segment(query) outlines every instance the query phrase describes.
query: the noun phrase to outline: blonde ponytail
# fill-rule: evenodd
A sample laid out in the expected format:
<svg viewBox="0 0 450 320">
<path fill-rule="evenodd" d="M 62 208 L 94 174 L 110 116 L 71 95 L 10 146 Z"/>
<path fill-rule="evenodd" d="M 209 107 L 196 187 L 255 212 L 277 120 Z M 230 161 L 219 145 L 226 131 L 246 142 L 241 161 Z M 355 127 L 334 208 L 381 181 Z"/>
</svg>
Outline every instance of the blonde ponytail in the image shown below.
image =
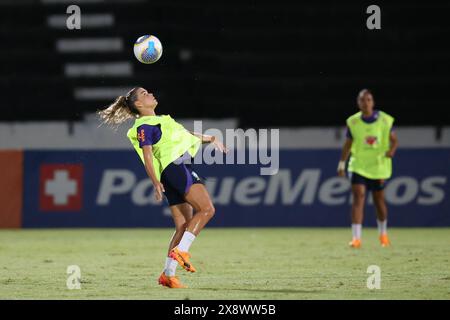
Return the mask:
<svg viewBox="0 0 450 320">
<path fill-rule="evenodd" d="M 114 102 L 105 109 L 97 111 L 98 116 L 99 114 L 100 121 L 104 124 L 117 128 L 121 124 L 129 119 L 134 119 L 139 115 L 135 107 L 130 108 L 128 98 L 131 92 L 131 90 L 127 97 L 123 96 L 119 96 Z"/>
</svg>

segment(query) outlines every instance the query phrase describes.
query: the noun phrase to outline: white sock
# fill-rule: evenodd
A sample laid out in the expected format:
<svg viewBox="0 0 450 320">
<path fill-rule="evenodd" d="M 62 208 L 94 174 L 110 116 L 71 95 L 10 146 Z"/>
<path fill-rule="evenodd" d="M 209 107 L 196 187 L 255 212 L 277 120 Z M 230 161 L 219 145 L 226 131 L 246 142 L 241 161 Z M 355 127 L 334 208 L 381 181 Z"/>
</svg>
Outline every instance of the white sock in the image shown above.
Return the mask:
<svg viewBox="0 0 450 320">
<path fill-rule="evenodd" d="M 360 224 L 353 224 L 351 225 L 352 229 L 352 234 L 353 238 L 357 239 L 361 239 L 362 227 L 362 225 Z"/>
<path fill-rule="evenodd" d="M 164 272 L 166 276 L 175 276 L 176 270 L 178 263 L 177 261 L 167 256 L 166 261 Z"/>
<path fill-rule="evenodd" d="M 179 244 L 178 245 L 178 249 L 183 252 L 185 252 L 189 251 L 189 249 L 192 243 L 196 237 L 194 234 L 188 231 L 185 231 Z"/>
<path fill-rule="evenodd" d="M 166 258 L 164 270 L 166 270 L 169 266 L 172 259 L 173 258 L 167 257 Z"/>
<path fill-rule="evenodd" d="M 385 234 L 387 234 L 387 219 L 386 219 L 383 221 L 381 221 L 377 219 L 378 230 L 380 235 Z"/>
</svg>

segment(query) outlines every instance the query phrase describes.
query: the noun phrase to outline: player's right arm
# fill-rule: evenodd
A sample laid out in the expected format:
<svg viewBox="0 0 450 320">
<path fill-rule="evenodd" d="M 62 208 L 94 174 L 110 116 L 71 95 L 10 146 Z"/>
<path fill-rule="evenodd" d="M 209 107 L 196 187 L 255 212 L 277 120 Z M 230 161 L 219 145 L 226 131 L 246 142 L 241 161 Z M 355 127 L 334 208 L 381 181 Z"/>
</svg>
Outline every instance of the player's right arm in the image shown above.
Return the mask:
<svg viewBox="0 0 450 320">
<path fill-rule="evenodd" d="M 157 201 L 161 201 L 163 196 L 164 188 L 163 184 L 156 178 L 156 176 L 153 164 L 153 157 L 152 146 L 150 145 L 144 145 L 142 148 L 143 151 L 144 161 L 145 168 L 148 175 L 152 182 L 155 189 L 155 196 Z"/>
<path fill-rule="evenodd" d="M 348 158 L 349 158 L 351 150 L 352 143 L 352 139 L 349 137 L 347 137 L 345 142 L 342 148 L 340 160 L 338 164 L 337 172 L 340 177 L 345 177 L 345 166 Z"/>
</svg>

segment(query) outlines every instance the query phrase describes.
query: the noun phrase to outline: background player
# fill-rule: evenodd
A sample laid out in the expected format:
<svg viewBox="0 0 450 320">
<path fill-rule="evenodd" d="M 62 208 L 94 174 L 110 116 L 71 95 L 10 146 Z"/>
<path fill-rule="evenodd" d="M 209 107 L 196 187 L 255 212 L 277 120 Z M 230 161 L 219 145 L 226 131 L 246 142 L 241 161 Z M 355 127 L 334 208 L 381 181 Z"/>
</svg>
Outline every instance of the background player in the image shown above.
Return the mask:
<svg viewBox="0 0 450 320">
<path fill-rule="evenodd" d="M 208 136 L 189 132 L 180 124 L 167 115 L 157 116 L 154 111 L 158 103 L 154 96 L 145 89 L 138 87 L 129 91 L 126 96 L 121 96 L 105 110 L 99 111 L 100 116 L 104 123 L 112 125 L 118 125 L 127 120 L 134 118 L 135 122 L 132 128 L 128 131 L 127 135 L 144 164 L 147 173 L 153 183 L 156 199 L 161 202 L 163 193 L 167 198 L 175 225 L 175 231 L 170 241 L 168 254 L 164 270 L 159 279 L 159 284 L 172 288 L 181 288 L 185 287 L 175 275 L 176 265 L 180 264 L 184 269 L 190 272 L 196 272 L 190 260 L 189 248 L 195 238 L 216 212 L 208 193 L 200 178 L 193 170 L 190 161 L 198 151 L 201 143 L 213 143 L 217 149 L 223 152 L 227 151 L 226 147 L 213 136 Z M 196 211 L 193 216 L 193 207 Z"/>
<path fill-rule="evenodd" d="M 359 248 L 361 244 L 361 236 L 366 189 L 371 191 L 376 210 L 380 244 L 384 247 L 391 245 L 387 233 L 387 208 L 384 193 L 385 180 L 391 177 L 392 171 L 392 160 L 398 145 L 396 134 L 392 129 L 394 118 L 382 111 L 374 109 L 374 101 L 372 93 L 366 88 L 358 93 L 357 102 L 360 111 L 347 119 L 347 138 L 343 147 L 340 161 L 338 165 L 338 172 L 339 176 L 345 177 L 345 164 L 350 155 L 348 170 L 351 181 L 353 200 L 351 212 L 352 222 L 352 241 L 348 244 L 354 248 Z"/>
</svg>

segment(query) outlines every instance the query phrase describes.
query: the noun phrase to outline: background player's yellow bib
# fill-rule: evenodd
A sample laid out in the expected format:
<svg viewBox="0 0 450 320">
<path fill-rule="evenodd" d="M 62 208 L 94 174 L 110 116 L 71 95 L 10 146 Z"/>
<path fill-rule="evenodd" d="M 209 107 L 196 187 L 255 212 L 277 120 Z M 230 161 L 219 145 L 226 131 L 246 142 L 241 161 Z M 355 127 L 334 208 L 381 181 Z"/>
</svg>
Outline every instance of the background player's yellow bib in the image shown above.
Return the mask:
<svg viewBox="0 0 450 320">
<path fill-rule="evenodd" d="M 157 179 L 160 180 L 162 171 L 171 163 L 187 152 L 193 157 L 195 156 L 201 144 L 201 140 L 189 132 L 180 124 L 168 115 L 163 115 L 159 116 L 146 116 L 136 119 L 133 127 L 128 130 L 127 135 L 141 159 L 144 163 L 143 151 L 139 145 L 137 128 L 144 124 L 152 125 L 154 126 L 159 125 L 162 133 L 159 141 L 152 145 L 153 151 L 153 165 Z"/>
<path fill-rule="evenodd" d="M 347 119 L 347 125 L 350 130 L 353 139 L 352 143 L 350 160 L 348 170 L 359 174 L 370 179 L 386 179 L 392 176 L 392 160 L 385 155 L 390 146 L 390 135 L 392 126 L 394 121 L 393 117 L 379 110 L 379 115 L 376 121 L 372 123 L 367 123 L 362 120 L 360 111 Z"/>
</svg>

